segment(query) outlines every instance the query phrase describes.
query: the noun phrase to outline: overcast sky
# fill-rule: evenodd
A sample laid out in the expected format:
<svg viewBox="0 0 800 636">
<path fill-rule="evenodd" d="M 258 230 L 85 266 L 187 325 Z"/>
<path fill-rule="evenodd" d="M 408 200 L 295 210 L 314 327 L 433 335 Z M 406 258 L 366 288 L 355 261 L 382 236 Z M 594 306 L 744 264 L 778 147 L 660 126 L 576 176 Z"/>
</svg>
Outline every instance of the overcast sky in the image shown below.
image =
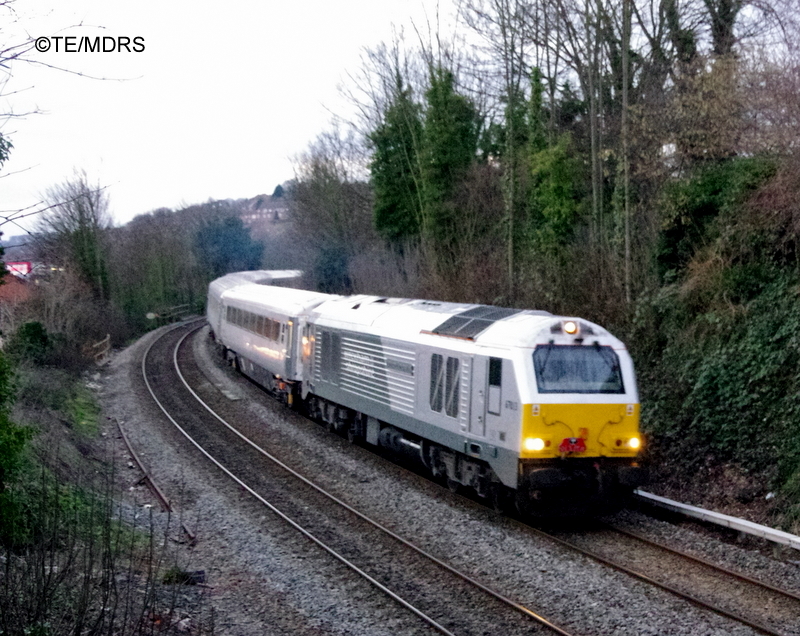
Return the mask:
<svg viewBox="0 0 800 636">
<path fill-rule="evenodd" d="M 392 27 L 434 20 L 436 0 L 57 0 L 14 0 L 17 24 L 5 13 L 0 18 L 4 46 L 25 36 L 49 38 L 50 51 L 30 56 L 42 62 L 106 80 L 91 79 L 37 65 L 18 63 L 11 67 L 12 78 L 5 87 L 4 112 L 41 112 L 5 121 L 0 129 L 15 145 L 0 179 L 1 210 L 10 211 L 34 205 L 48 187 L 68 179 L 76 168 L 85 170 L 91 181 L 107 186 L 115 223 L 122 224 L 134 216 L 161 207 L 175 208 L 212 199 L 243 198 L 271 192 L 275 186 L 293 177 L 292 158 L 303 152 L 314 138 L 329 127 L 333 113 L 347 112 L 337 88 L 360 66 L 361 50 L 391 39 Z M 82 37 L 131 38 L 131 52 L 73 52 Z M 3 229 L 7 236 L 19 233 L 7 224 Z M 74 37 L 70 42 L 53 36 Z"/>
</svg>

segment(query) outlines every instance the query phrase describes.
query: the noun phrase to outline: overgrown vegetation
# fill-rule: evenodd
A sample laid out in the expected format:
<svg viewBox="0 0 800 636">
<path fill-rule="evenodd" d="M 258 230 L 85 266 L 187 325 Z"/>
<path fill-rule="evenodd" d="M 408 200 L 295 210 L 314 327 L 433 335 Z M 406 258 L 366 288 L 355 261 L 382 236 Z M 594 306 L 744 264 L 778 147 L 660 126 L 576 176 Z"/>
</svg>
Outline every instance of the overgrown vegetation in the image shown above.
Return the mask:
<svg viewBox="0 0 800 636">
<path fill-rule="evenodd" d="M 800 502 L 797 498 L 800 446 L 797 430 L 800 402 L 800 270 L 795 251 L 796 234 L 787 225 L 789 219 L 779 210 L 762 208 L 765 199 L 774 201 L 775 188 L 781 188 L 792 162 L 751 158 L 730 160 L 698 172 L 694 177 L 679 181 L 665 193 L 665 209 L 669 210 L 657 257 L 663 284 L 651 295 L 640 299 L 630 341 L 639 366 L 644 419 L 655 439 L 661 461 L 689 467 L 708 460 L 734 462 L 758 477 L 762 496 L 770 488 L 782 486 L 785 497 L 784 521 L 788 527 L 800 521 Z M 800 192 L 783 192 L 781 196 L 797 197 Z"/>
<path fill-rule="evenodd" d="M 3 476 L 0 506 L 0 634 L 53 636 L 72 634 L 115 634 L 175 633 L 178 623 L 186 618 L 186 605 L 178 602 L 178 587 L 187 583 L 167 576 L 180 570 L 169 547 L 173 528 L 156 525 L 152 516 L 124 496 L 118 489 L 114 464 L 109 464 L 99 434 L 99 407 L 86 384 L 67 371 L 26 363 L 18 374 L 18 402 L 15 415 L 29 424 L 22 428 L 5 419 L 0 424 L 0 472 Z M 192 606 L 191 633 L 213 633 L 213 620 L 204 606 L 202 594 L 198 592 Z M 11 374 L 0 374 L 0 396 L 10 405 Z M 13 448 L 5 441 L 14 439 Z"/>
</svg>

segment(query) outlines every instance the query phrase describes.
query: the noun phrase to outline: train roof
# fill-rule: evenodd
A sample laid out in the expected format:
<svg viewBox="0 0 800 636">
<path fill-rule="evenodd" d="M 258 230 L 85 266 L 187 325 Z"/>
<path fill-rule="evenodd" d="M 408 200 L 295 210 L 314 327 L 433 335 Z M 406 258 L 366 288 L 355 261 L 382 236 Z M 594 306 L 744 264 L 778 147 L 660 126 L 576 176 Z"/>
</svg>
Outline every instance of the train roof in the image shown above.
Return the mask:
<svg viewBox="0 0 800 636">
<path fill-rule="evenodd" d="M 548 340 L 554 336 L 568 318 L 537 310 L 526 310 L 483 305 L 381 297 L 377 296 L 348 296 L 328 300 L 315 307 L 312 313 L 317 324 L 334 328 L 351 329 L 388 337 L 422 341 L 434 346 L 438 340 L 452 346 L 454 339 L 486 346 L 509 347 L 532 347 L 542 342 L 543 334 Z M 572 318 L 584 333 L 596 336 L 609 336 L 608 332 L 599 326 L 581 319 Z"/>
<path fill-rule="evenodd" d="M 226 290 L 223 295 L 226 300 L 235 304 L 246 305 L 253 307 L 268 307 L 282 314 L 290 316 L 297 316 L 306 314 L 313 308 L 327 300 L 338 297 L 318 292 L 273 286 L 257 283 L 241 283 L 236 286 Z"/>
<path fill-rule="evenodd" d="M 555 315 L 539 310 L 504 308 L 495 306 L 364 295 L 341 296 L 268 285 L 275 272 L 269 271 L 232 273 L 211 283 L 230 301 L 251 307 L 264 306 L 288 316 L 310 315 L 315 324 L 325 327 L 354 330 L 386 337 L 422 342 L 432 346 L 439 344 L 451 346 L 460 341 L 464 347 L 476 345 L 504 348 L 513 347 L 530 347 L 554 340 L 560 343 L 572 342 L 577 339 L 602 337 L 616 348 L 624 348 L 623 344 L 600 326 L 582 319 Z M 579 333 L 567 336 L 560 327 L 570 319 L 578 325 Z"/>
<path fill-rule="evenodd" d="M 225 275 L 212 281 L 210 285 L 213 289 L 222 291 L 250 283 L 253 284 L 268 285 L 277 280 L 284 280 L 294 278 L 298 278 L 302 276 L 302 270 L 255 270 L 251 271 L 236 272 Z"/>
</svg>

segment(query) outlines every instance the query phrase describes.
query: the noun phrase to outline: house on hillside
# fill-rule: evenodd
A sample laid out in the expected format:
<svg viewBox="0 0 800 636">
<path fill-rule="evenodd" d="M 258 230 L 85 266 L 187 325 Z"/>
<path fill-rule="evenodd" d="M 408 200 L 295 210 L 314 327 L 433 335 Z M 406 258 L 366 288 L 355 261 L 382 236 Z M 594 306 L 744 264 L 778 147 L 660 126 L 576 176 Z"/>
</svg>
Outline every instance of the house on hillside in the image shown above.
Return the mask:
<svg viewBox="0 0 800 636">
<path fill-rule="evenodd" d="M 242 209 L 241 216 L 244 223 L 249 226 L 258 225 L 283 221 L 288 218 L 288 205 L 284 197 L 277 197 L 266 195 L 260 195 L 247 201 Z"/>
</svg>

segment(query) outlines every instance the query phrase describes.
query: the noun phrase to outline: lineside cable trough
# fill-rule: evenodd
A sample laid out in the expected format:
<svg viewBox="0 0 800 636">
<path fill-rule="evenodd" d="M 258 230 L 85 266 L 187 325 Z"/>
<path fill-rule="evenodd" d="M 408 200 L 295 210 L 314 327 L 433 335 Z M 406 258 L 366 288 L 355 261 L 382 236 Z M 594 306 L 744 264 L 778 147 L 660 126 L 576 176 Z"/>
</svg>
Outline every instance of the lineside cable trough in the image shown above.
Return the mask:
<svg viewBox="0 0 800 636">
<path fill-rule="evenodd" d="M 637 489 L 635 493 L 638 497 L 646 502 L 693 518 L 732 529 L 741 533 L 765 539 L 776 544 L 785 545 L 800 551 L 800 536 L 795 535 L 742 519 L 675 501 Z"/>
</svg>

